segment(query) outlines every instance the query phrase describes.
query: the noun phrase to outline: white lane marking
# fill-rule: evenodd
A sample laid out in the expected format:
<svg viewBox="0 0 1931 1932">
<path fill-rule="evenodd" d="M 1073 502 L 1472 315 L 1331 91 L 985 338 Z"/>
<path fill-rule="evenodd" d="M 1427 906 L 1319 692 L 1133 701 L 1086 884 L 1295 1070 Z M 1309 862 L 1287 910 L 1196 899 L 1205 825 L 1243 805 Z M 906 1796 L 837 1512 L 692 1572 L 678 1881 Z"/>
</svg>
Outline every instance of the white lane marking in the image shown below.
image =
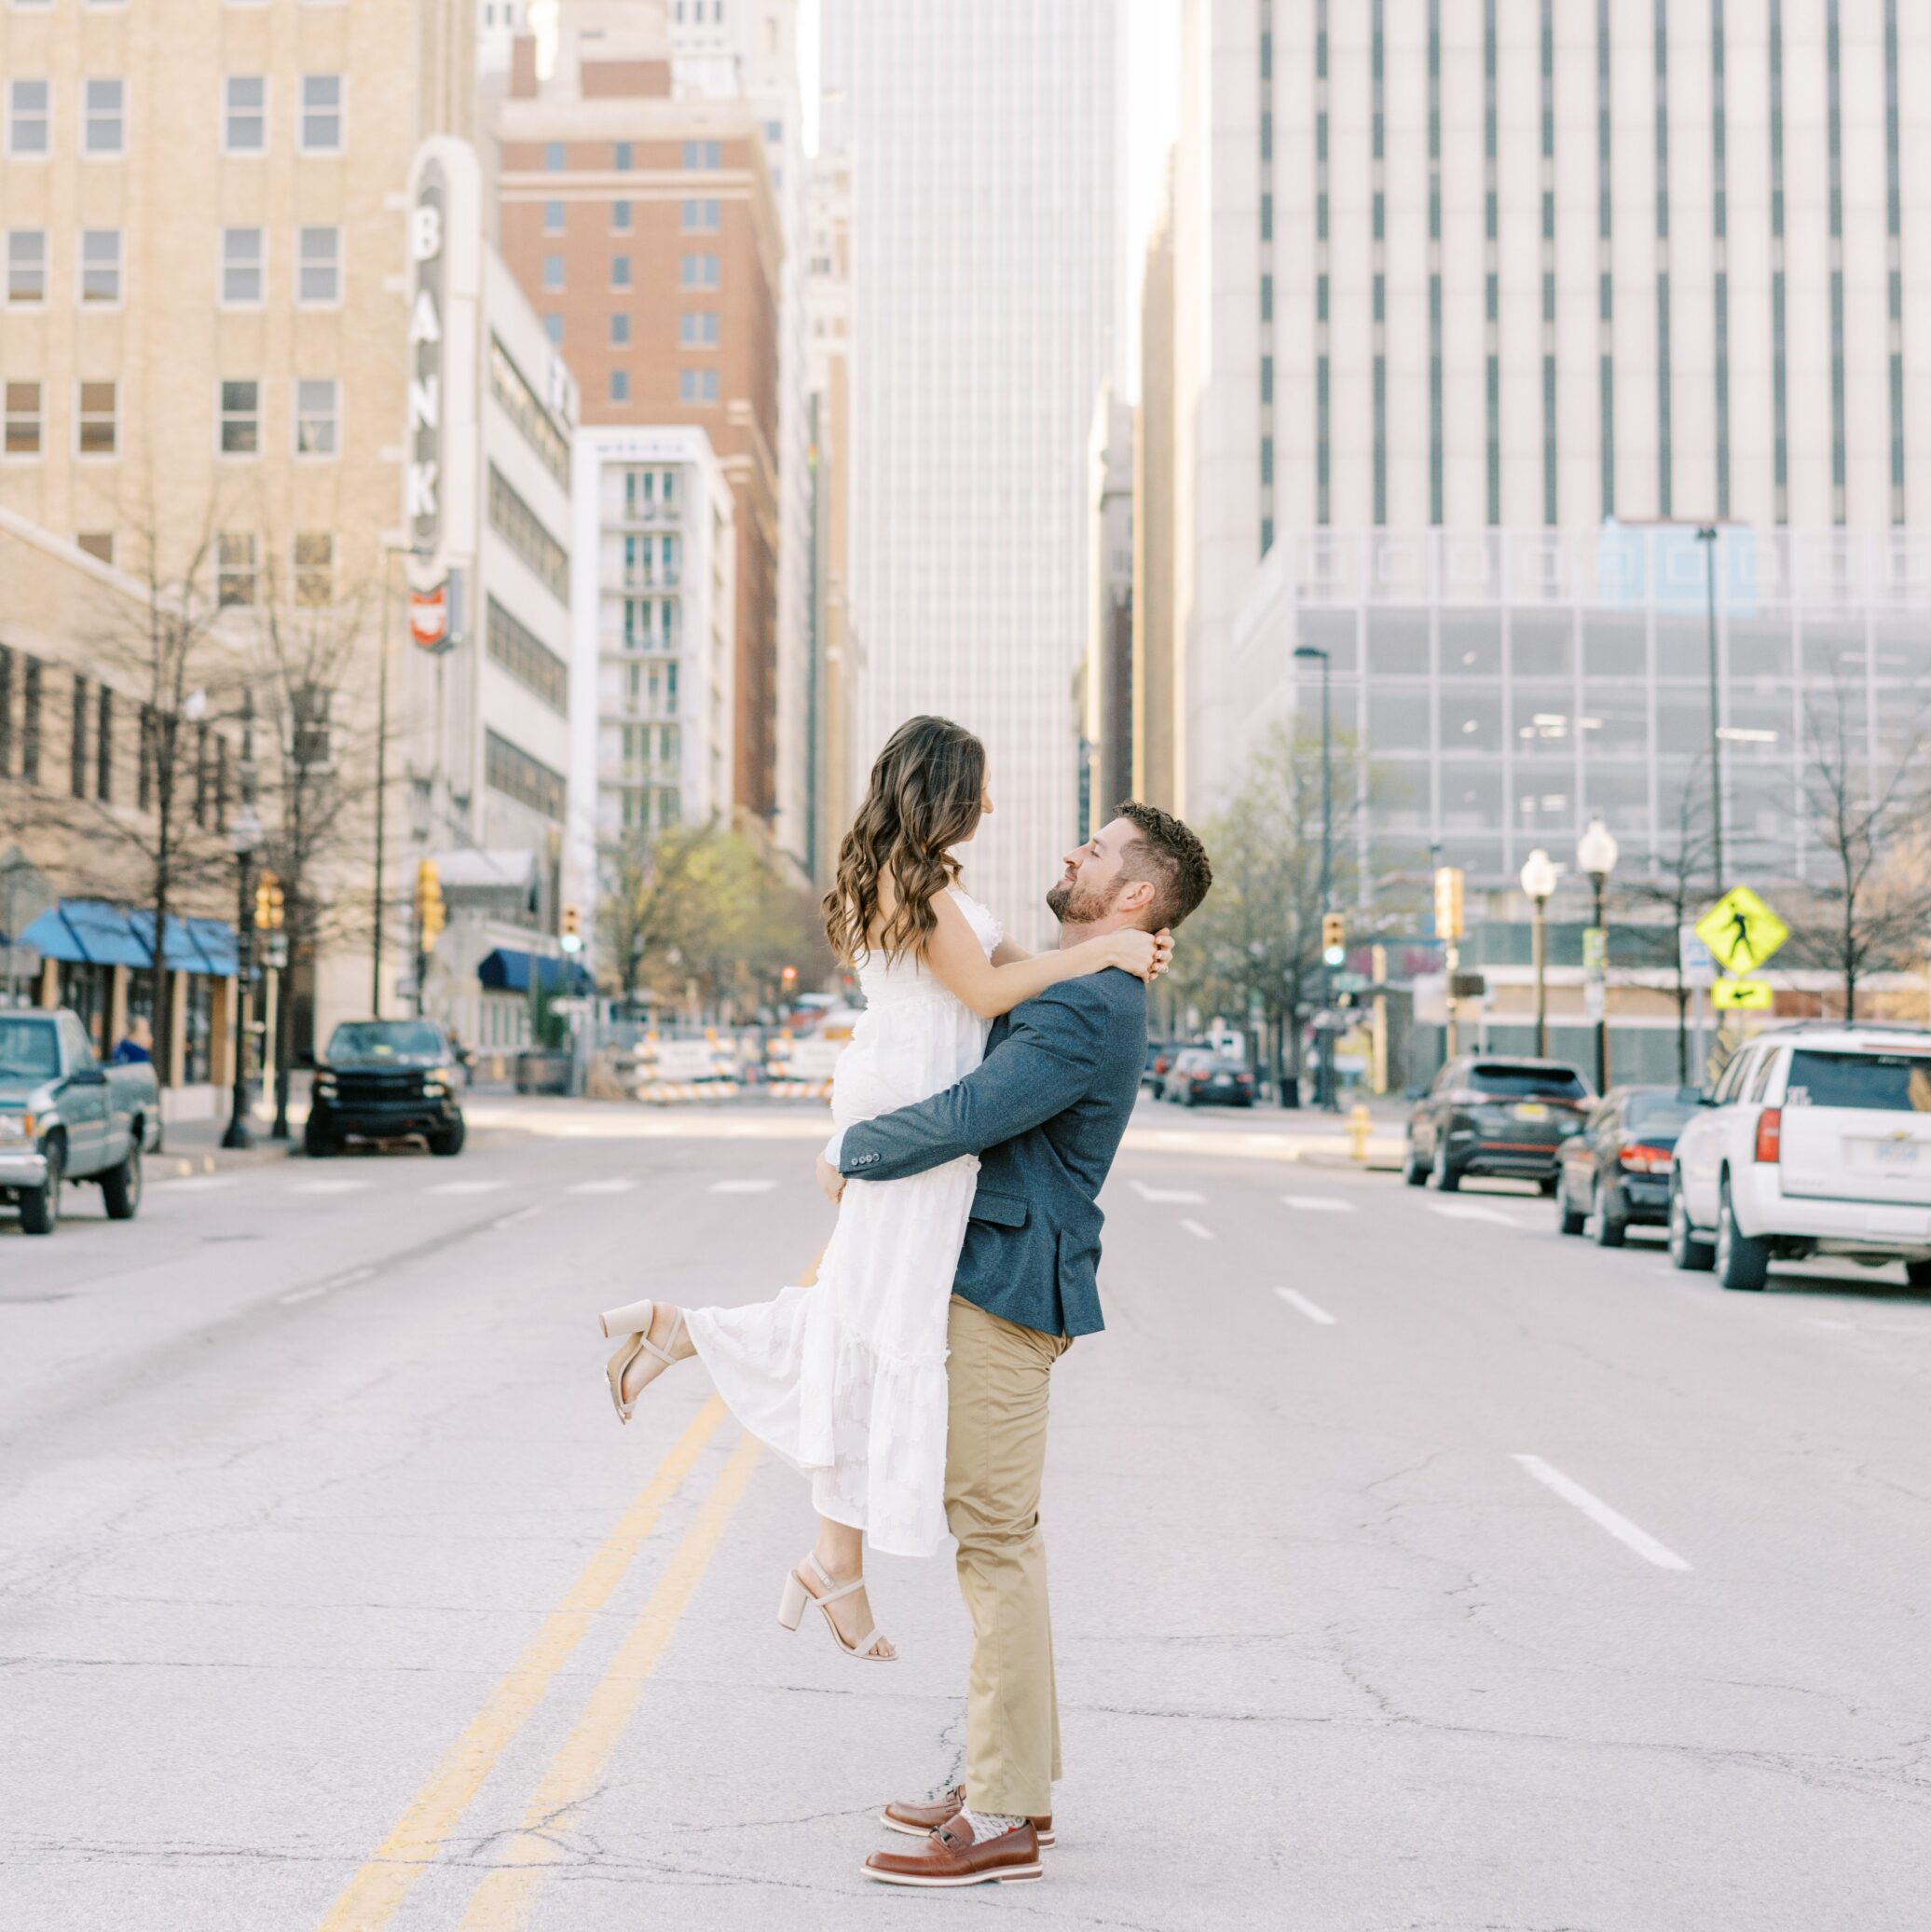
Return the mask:
<svg viewBox="0 0 1931 1932">
<path fill-rule="evenodd" d="M 1432 1212 L 1449 1218 L 1487 1222 L 1518 1229 L 1527 1227 L 1527 1224 L 1504 1211 L 1473 1203 L 1431 1201 L 1428 1203 Z"/>
<path fill-rule="evenodd" d="M 1130 1185 L 1147 1202 L 1155 1204 L 1204 1204 L 1205 1197 L 1198 1192 L 1186 1189 L 1164 1188 L 1152 1186 L 1136 1179 L 1130 1182 Z"/>
<path fill-rule="evenodd" d="M 490 1225 L 498 1229 L 508 1227 L 533 1217 L 541 1212 L 541 1204 L 533 1203 L 498 1218 Z"/>
<path fill-rule="evenodd" d="M 1534 1454 L 1517 1454 L 1513 1458 L 1531 1475 L 1632 1550 L 1659 1568 L 1687 1572 L 1692 1566 L 1586 1489 Z"/>
<path fill-rule="evenodd" d="M 297 1183 L 290 1190 L 294 1194 L 319 1196 L 345 1194 L 364 1189 L 372 1185 L 370 1180 L 363 1178 L 343 1179 L 314 1179 Z"/>
<path fill-rule="evenodd" d="M 1357 1212 L 1354 1203 L 1334 1197 L 1289 1194 L 1280 1198 L 1285 1205 L 1305 1211 L 1347 1213 Z"/>
<path fill-rule="evenodd" d="M 324 1283 L 324 1288 L 335 1289 L 349 1286 L 372 1278 L 377 1271 L 373 1267 L 360 1267 L 347 1271 Z"/>
<path fill-rule="evenodd" d="M 569 1195 L 613 1195 L 630 1191 L 638 1185 L 635 1177 L 610 1177 L 574 1184 L 566 1190 Z"/>
<path fill-rule="evenodd" d="M 206 1175 L 157 1180 L 154 1185 L 166 1186 L 171 1190 L 188 1193 L 215 1191 L 234 1185 L 236 1175 Z"/>
<path fill-rule="evenodd" d="M 279 1298 L 283 1305 L 294 1305 L 319 1296 L 327 1292 L 326 1285 L 319 1285 L 283 1295 Z"/>
<path fill-rule="evenodd" d="M 741 1179 L 737 1180 L 722 1180 L 712 1183 L 708 1191 L 718 1194 L 733 1195 L 756 1195 L 772 1191 L 777 1185 L 774 1179 Z"/>
<path fill-rule="evenodd" d="M 1277 1287 L 1275 1292 L 1283 1301 L 1302 1313 L 1312 1322 L 1320 1325 L 1335 1325 L 1335 1317 L 1295 1291 L 1283 1287 Z"/>
<path fill-rule="evenodd" d="M 373 1267 L 363 1267 L 349 1270 L 322 1283 L 281 1295 L 279 1299 L 284 1305 L 296 1305 L 320 1296 L 330 1291 L 352 1285 L 373 1277 L 377 1271 Z"/>
<path fill-rule="evenodd" d="M 500 1189 L 506 1184 L 499 1180 L 469 1180 L 448 1182 L 430 1186 L 425 1190 L 428 1194 L 442 1196 L 455 1196 L 474 1195 Z"/>
<path fill-rule="evenodd" d="M 1198 1221 L 1189 1218 L 1182 1218 L 1179 1223 L 1181 1226 L 1199 1240 L 1211 1241 L 1214 1239 L 1213 1232 Z"/>
</svg>

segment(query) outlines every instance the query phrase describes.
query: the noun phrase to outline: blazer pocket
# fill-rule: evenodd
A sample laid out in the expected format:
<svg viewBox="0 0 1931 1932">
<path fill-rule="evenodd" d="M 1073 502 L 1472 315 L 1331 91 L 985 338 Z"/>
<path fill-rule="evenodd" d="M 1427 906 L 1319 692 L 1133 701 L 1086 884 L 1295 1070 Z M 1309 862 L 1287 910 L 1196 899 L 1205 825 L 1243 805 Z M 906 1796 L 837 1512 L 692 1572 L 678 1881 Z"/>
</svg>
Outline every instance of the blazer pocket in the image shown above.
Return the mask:
<svg viewBox="0 0 1931 1932">
<path fill-rule="evenodd" d="M 1028 1203 L 1023 1197 L 992 1193 L 981 1189 L 975 1196 L 969 1215 L 970 1219 L 1015 1228 L 1025 1226 L 1028 1218 Z"/>
</svg>

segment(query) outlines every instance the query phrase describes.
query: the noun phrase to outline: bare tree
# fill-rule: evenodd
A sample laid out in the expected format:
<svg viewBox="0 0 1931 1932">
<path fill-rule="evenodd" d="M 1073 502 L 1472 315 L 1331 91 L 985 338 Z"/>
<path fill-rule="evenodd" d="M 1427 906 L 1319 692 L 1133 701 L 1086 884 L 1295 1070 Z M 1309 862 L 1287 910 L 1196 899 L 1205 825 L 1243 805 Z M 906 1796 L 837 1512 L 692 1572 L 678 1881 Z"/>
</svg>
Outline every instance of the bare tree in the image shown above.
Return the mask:
<svg viewBox="0 0 1931 1932">
<path fill-rule="evenodd" d="M 692 924 L 690 907 L 692 874 L 701 856 L 719 834 L 715 820 L 700 826 L 668 828 L 655 834 L 643 828 L 628 828 L 605 845 L 600 856 L 601 887 L 597 901 L 596 932 L 601 966 L 633 1016 L 643 1001 L 651 966 L 686 938 Z"/>
<path fill-rule="evenodd" d="M 1710 889 L 1714 878 L 1715 852 L 1705 762 L 1700 756 L 1691 766 L 1678 798 L 1675 819 L 1656 853 L 1654 871 L 1649 879 L 1630 881 L 1621 895 L 1625 900 L 1667 911 L 1668 939 L 1677 1011 L 1678 1069 L 1679 1086 L 1690 1083 L 1688 1017 L 1691 991 L 1684 972 L 1680 932 L 1705 897 L 1718 896 Z"/>
<path fill-rule="evenodd" d="M 1922 704 L 1897 724 L 1893 750 L 1864 743 L 1859 697 L 1839 678 L 1827 698 L 1805 706 L 1805 756 L 1797 797 L 1803 836 L 1822 856 L 1822 877 L 1811 883 L 1791 931 L 1796 956 L 1833 973 L 1842 984 L 1844 1019 L 1855 1019 L 1857 986 L 1873 972 L 1909 966 L 1931 925 L 1931 889 L 1918 841 L 1931 804 L 1925 714 Z"/>
</svg>

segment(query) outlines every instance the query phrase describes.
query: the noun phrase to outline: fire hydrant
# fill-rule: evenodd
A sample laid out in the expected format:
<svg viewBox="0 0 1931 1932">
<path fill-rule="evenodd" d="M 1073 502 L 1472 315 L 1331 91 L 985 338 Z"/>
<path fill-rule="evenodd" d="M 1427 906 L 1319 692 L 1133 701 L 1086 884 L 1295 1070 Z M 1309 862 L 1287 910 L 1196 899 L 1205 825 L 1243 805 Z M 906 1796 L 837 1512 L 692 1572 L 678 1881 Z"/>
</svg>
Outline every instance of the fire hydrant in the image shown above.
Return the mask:
<svg viewBox="0 0 1931 1932">
<path fill-rule="evenodd" d="M 1350 1110 L 1348 1128 L 1351 1158 L 1358 1162 L 1365 1162 L 1367 1156 L 1367 1144 L 1371 1122 L 1369 1111 L 1364 1104 L 1357 1103 Z"/>
</svg>

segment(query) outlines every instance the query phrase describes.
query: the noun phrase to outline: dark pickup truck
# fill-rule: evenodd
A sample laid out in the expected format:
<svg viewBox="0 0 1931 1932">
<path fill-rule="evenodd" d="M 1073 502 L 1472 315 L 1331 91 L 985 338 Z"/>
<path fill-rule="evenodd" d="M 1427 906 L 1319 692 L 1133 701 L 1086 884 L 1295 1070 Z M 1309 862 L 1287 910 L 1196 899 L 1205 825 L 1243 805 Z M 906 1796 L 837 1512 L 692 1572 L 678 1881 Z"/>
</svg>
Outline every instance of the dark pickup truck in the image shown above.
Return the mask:
<svg viewBox="0 0 1931 1932">
<path fill-rule="evenodd" d="M 349 1140 L 382 1142 L 412 1138 L 424 1140 L 434 1156 L 454 1156 L 461 1150 L 466 1130 L 458 1095 L 464 1079 L 456 1047 L 442 1024 L 427 1019 L 346 1021 L 336 1027 L 314 1076 L 304 1137 L 305 1153 L 317 1158 L 334 1155 Z"/>
</svg>

